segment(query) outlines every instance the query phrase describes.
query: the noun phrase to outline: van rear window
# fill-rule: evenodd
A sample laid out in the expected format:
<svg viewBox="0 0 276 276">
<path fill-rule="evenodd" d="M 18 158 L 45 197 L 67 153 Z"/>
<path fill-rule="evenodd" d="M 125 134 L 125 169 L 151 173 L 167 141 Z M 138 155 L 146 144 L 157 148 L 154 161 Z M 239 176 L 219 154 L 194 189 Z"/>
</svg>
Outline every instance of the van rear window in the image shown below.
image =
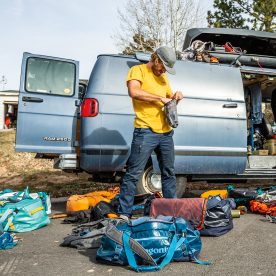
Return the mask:
<svg viewBox="0 0 276 276">
<path fill-rule="evenodd" d="M 25 90 L 29 92 L 43 93 L 48 94 L 52 94 L 66 96 L 73 96 L 74 92 L 76 71 L 75 64 L 68 62 L 32 57 L 27 60 L 27 70 L 26 75 Z"/>
</svg>

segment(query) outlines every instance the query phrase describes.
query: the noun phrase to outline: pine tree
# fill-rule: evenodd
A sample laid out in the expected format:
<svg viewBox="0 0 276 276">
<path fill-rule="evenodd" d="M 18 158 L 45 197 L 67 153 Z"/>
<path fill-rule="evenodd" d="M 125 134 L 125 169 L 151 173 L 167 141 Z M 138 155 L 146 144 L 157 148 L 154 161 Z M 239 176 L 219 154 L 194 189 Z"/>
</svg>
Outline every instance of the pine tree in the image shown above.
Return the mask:
<svg viewBox="0 0 276 276">
<path fill-rule="evenodd" d="M 237 1 L 227 0 L 214 0 L 214 2 L 213 6 L 215 10 L 214 12 L 208 11 L 207 18 L 207 20 L 209 27 L 224 28 L 249 28 L 246 24 L 246 20 L 242 15 L 243 10 L 240 6 L 239 4 L 235 3 Z"/>
<path fill-rule="evenodd" d="M 214 0 L 214 11 L 208 11 L 207 18 L 208 23 L 210 27 L 243 28 L 249 28 L 255 30 L 271 32 L 276 32 L 276 0 Z"/>
</svg>

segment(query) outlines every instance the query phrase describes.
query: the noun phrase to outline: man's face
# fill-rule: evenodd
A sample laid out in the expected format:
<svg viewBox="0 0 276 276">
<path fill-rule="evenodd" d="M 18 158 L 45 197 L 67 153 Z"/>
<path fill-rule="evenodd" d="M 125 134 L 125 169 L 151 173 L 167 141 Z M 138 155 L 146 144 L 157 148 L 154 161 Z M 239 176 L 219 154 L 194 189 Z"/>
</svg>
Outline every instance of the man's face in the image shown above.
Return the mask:
<svg viewBox="0 0 276 276">
<path fill-rule="evenodd" d="M 155 60 L 154 64 L 153 62 L 152 70 L 155 75 L 159 77 L 160 76 L 164 73 L 166 72 L 166 70 L 162 62 L 163 61 L 157 60 Z"/>
</svg>

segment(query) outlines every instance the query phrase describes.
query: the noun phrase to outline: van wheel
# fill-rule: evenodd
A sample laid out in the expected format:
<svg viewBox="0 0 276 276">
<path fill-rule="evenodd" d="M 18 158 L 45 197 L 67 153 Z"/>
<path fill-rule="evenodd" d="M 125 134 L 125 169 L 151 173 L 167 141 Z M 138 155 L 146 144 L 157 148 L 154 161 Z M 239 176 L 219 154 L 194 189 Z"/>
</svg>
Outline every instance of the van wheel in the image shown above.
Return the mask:
<svg viewBox="0 0 276 276">
<path fill-rule="evenodd" d="M 149 167 L 145 169 L 143 174 L 140 179 L 137 185 L 137 188 L 136 193 L 138 194 L 151 193 L 158 192 L 162 192 L 162 190 L 161 175 L 154 172 L 152 166 L 149 166 Z M 184 176 L 176 175 L 176 193 L 178 198 L 181 198 L 185 192 L 187 184 L 187 178 Z"/>
</svg>

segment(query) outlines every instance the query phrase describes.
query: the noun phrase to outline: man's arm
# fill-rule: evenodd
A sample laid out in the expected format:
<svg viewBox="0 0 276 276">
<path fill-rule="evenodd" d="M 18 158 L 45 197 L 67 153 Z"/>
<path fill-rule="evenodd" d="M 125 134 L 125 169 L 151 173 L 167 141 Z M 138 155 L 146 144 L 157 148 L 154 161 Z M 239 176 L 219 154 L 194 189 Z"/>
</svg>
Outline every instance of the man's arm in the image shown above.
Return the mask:
<svg viewBox="0 0 276 276">
<path fill-rule="evenodd" d="M 141 83 L 137 80 L 129 80 L 127 84 L 128 88 L 128 92 L 130 97 L 139 100 L 149 102 L 156 101 L 160 101 L 165 104 L 166 103 L 170 101 L 172 99 L 166 98 L 164 98 L 147 92 L 141 89 Z"/>
</svg>

